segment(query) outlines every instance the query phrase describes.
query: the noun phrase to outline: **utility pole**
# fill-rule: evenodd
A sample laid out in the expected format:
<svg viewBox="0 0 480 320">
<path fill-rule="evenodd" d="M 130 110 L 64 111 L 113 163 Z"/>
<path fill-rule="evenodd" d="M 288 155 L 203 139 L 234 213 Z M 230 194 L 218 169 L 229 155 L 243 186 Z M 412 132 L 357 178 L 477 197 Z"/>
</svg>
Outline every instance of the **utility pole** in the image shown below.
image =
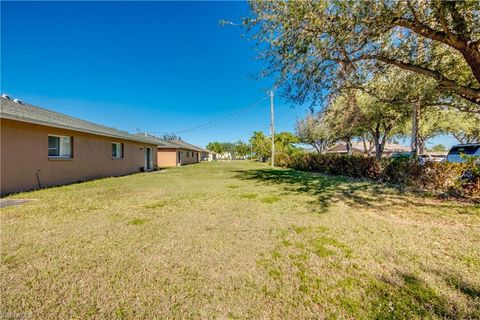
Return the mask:
<svg viewBox="0 0 480 320">
<path fill-rule="evenodd" d="M 411 144 L 411 150 L 412 158 L 416 160 L 419 156 L 422 150 L 420 150 L 419 139 L 420 118 L 421 110 L 423 103 L 422 99 L 419 97 L 418 101 L 414 102 L 413 107 L 412 123 Z M 424 54 L 425 47 L 425 42 L 421 40 L 418 44 L 418 50 L 416 59 L 418 64 L 422 64 L 425 60 L 425 52 Z"/>
<path fill-rule="evenodd" d="M 274 134 L 275 136 L 274 119 L 274 94 L 272 89 L 270 92 L 270 101 L 271 121 L 271 125 L 270 129 L 271 137 L 271 166 L 274 167 L 275 165 L 275 140 Z"/>
<path fill-rule="evenodd" d="M 412 128 L 411 141 L 411 149 L 412 157 L 416 160 L 420 153 L 419 146 L 418 135 L 420 114 L 421 102 L 419 101 L 420 102 L 415 102 L 413 105 Z"/>
</svg>

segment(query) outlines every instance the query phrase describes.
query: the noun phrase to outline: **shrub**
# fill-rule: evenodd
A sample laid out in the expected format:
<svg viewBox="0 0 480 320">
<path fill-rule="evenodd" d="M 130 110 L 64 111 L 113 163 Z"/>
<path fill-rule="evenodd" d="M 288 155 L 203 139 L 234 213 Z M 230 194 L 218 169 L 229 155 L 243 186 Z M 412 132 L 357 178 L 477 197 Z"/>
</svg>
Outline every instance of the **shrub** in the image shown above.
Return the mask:
<svg viewBox="0 0 480 320">
<path fill-rule="evenodd" d="M 372 157 L 349 155 L 305 153 L 288 156 L 284 155 L 278 159 L 278 165 L 304 171 L 317 172 L 332 175 L 341 175 L 356 178 L 363 178 L 405 186 L 418 190 L 444 194 L 457 197 L 462 197 L 480 200 L 480 164 L 474 160 L 469 160 L 465 163 L 446 163 L 428 162 L 422 165 L 417 162 L 407 158 L 389 158 L 378 161 Z"/>
<path fill-rule="evenodd" d="M 381 165 L 373 158 L 369 157 L 332 154 L 324 154 L 304 153 L 292 157 L 287 161 L 282 161 L 289 167 L 306 171 L 319 172 L 332 175 L 341 175 L 359 178 L 366 178 L 375 179 L 379 177 L 381 172 Z"/>
</svg>

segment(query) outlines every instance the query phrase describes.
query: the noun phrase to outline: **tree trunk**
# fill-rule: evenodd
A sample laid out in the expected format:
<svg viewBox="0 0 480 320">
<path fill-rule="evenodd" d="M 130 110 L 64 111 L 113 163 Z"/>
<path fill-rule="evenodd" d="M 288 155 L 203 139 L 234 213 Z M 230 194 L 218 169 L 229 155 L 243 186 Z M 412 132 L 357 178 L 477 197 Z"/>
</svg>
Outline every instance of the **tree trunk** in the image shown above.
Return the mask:
<svg viewBox="0 0 480 320">
<path fill-rule="evenodd" d="M 418 135 L 419 127 L 419 120 L 420 116 L 421 102 L 419 101 L 413 105 L 412 125 L 411 144 L 411 148 L 412 156 L 415 160 L 418 157 L 419 153 L 419 133 Z"/>
<path fill-rule="evenodd" d="M 316 151 L 320 154 L 322 153 L 322 149 L 321 145 L 320 145 L 316 143 L 312 143 L 311 145 L 313 146 Z"/>
<path fill-rule="evenodd" d="M 363 137 L 361 137 L 362 141 L 365 154 L 369 155 L 367 154 L 369 154 L 369 149 L 368 151 L 366 145 L 366 141 L 365 137 L 361 136 Z"/>
<path fill-rule="evenodd" d="M 387 135 L 386 132 L 381 141 L 378 145 L 378 147 L 376 153 L 376 159 L 380 161 L 382 157 L 386 141 L 386 137 Z"/>
<path fill-rule="evenodd" d="M 352 146 L 351 139 L 349 136 L 346 140 L 346 146 L 347 154 L 350 155 L 352 154 Z"/>
<path fill-rule="evenodd" d="M 382 144 L 378 142 L 376 142 L 376 146 L 375 153 L 376 160 L 380 161 L 382 156 L 383 152 Z"/>
<path fill-rule="evenodd" d="M 383 150 L 381 147 L 380 138 L 379 125 L 377 125 L 377 127 L 375 131 L 373 133 L 373 138 L 375 146 L 375 156 L 377 160 L 380 160 L 382 155 Z"/>
<path fill-rule="evenodd" d="M 421 139 L 423 138 L 419 137 L 418 142 L 418 155 L 423 155 L 425 153 L 425 149 L 426 139 Z"/>
<path fill-rule="evenodd" d="M 480 82 L 480 52 L 474 47 L 476 46 L 472 44 L 468 44 L 465 50 L 462 51 L 462 55 L 463 55 L 467 63 L 470 67 L 475 78 Z"/>
<path fill-rule="evenodd" d="M 457 141 L 461 144 L 462 144 L 466 143 L 464 142 L 464 138 L 462 134 L 452 133 L 454 134 L 452 134 Z"/>
</svg>

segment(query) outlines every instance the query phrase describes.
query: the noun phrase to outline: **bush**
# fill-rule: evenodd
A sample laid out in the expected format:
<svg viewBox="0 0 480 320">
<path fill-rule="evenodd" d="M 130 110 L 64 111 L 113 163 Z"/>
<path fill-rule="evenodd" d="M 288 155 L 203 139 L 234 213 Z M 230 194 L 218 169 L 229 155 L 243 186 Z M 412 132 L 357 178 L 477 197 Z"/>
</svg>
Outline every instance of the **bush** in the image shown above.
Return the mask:
<svg viewBox="0 0 480 320">
<path fill-rule="evenodd" d="M 306 171 L 319 172 L 332 175 L 343 175 L 358 178 L 366 178 L 375 179 L 379 177 L 381 172 L 381 165 L 375 159 L 370 157 L 329 154 L 304 153 L 291 157 L 287 160 L 283 159 L 282 163 L 284 166 Z"/>
<path fill-rule="evenodd" d="M 356 178 L 365 178 L 377 181 L 391 183 L 396 185 L 407 186 L 417 190 L 439 193 L 451 196 L 468 198 L 480 200 L 480 164 L 474 160 L 469 160 L 465 163 L 444 163 L 428 162 L 423 165 L 408 158 L 391 158 L 378 161 L 372 157 L 349 155 L 305 153 L 288 156 L 284 155 L 279 158 L 277 164 L 281 166 L 293 168 L 298 170 L 316 172 L 332 175 L 341 175 Z"/>
</svg>

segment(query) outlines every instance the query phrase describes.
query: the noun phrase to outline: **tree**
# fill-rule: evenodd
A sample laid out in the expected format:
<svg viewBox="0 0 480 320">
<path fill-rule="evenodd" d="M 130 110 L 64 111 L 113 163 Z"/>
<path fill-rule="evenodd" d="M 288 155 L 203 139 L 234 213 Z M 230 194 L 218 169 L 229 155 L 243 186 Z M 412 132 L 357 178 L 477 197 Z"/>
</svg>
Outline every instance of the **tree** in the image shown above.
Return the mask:
<svg viewBox="0 0 480 320">
<path fill-rule="evenodd" d="M 361 109 L 361 120 L 359 124 L 360 129 L 364 130 L 369 132 L 374 142 L 375 149 L 375 153 L 377 160 L 381 159 L 386 142 L 395 134 L 395 128 L 409 119 L 409 115 L 406 108 L 393 104 L 383 103 L 370 96 L 364 94 L 359 96 L 359 105 Z"/>
<path fill-rule="evenodd" d="M 249 155 L 251 150 L 250 145 L 240 140 L 235 143 L 235 156 L 238 157 L 243 158 L 248 155 Z"/>
<path fill-rule="evenodd" d="M 255 131 L 249 141 L 252 148 L 253 154 L 258 158 L 263 161 L 271 156 L 271 140 L 261 131 Z"/>
<path fill-rule="evenodd" d="M 275 134 L 275 153 L 278 154 L 291 154 L 297 149 L 295 146 L 296 143 L 299 143 L 299 139 L 293 134 L 289 132 L 282 132 Z"/>
<path fill-rule="evenodd" d="M 348 122 L 351 116 L 347 114 L 335 113 L 336 117 L 331 117 L 338 123 L 343 123 L 349 133 L 351 138 L 358 137 L 364 138 L 367 136 L 372 139 L 375 150 L 376 159 L 381 159 L 385 145 L 409 119 L 410 113 L 408 108 L 401 104 L 395 103 L 382 102 L 377 98 L 363 91 L 356 90 L 355 94 L 356 116 L 354 122 Z M 349 97 L 339 95 L 333 102 L 333 110 L 338 109 Z M 383 81 L 388 82 L 388 78 L 382 77 L 374 80 L 381 82 Z M 365 151 L 367 149 L 365 140 L 363 140 Z"/>
<path fill-rule="evenodd" d="M 326 151 L 326 150 L 333 141 L 332 136 L 330 129 L 326 124 L 323 118 L 323 113 L 312 114 L 314 113 L 309 113 L 305 118 L 297 120 L 295 127 L 296 134 L 300 142 L 311 145 L 318 153 L 322 153 Z"/>
<path fill-rule="evenodd" d="M 243 20 L 248 29 L 255 32 L 254 37 L 262 46 L 262 56 L 267 62 L 266 74 L 278 74 L 278 84 L 283 85 L 286 95 L 296 102 L 303 102 L 310 97 L 317 101 L 324 98 L 325 94 L 336 92 L 346 83 L 361 84 L 374 74 L 382 71 L 385 66 L 392 66 L 430 79 L 436 83 L 436 89 L 448 100 L 453 94 L 469 102 L 466 109 L 480 113 L 480 1 L 373 0 L 287 1 L 276 0 L 270 1 L 252 0 L 250 4 L 254 17 Z M 425 58 L 420 61 L 416 58 L 420 55 Z"/>
<path fill-rule="evenodd" d="M 161 137 L 165 140 L 182 140 L 181 137 L 173 133 L 170 134 L 166 133 Z"/>
<path fill-rule="evenodd" d="M 455 110 L 455 111 L 444 108 L 428 107 L 422 107 L 419 111 L 418 120 L 418 129 L 417 133 L 418 139 L 418 153 L 423 155 L 428 140 L 429 140 L 439 135 L 448 133 L 449 128 L 452 115 L 458 114 L 459 112 Z M 412 123 L 408 122 L 400 131 L 405 135 L 409 135 L 412 130 Z"/>
<path fill-rule="evenodd" d="M 347 153 L 350 155 L 352 151 L 352 139 L 355 137 L 364 137 L 368 131 L 362 126 L 360 122 L 363 116 L 362 111 L 359 107 L 357 99 L 357 90 L 349 89 L 350 90 L 345 90 L 328 106 L 324 120 L 328 131 L 333 141 L 343 141 L 346 143 Z"/>
<path fill-rule="evenodd" d="M 438 145 L 434 145 L 430 150 L 434 152 L 443 152 L 447 151 L 446 147 L 442 144 L 436 144 Z"/>
<path fill-rule="evenodd" d="M 449 118 L 448 127 L 448 132 L 452 134 L 459 142 L 463 144 L 472 143 L 480 143 L 480 115 L 472 115 L 456 112 Z"/>
<path fill-rule="evenodd" d="M 206 148 L 209 150 L 214 152 L 218 154 L 221 154 L 225 152 L 224 147 L 221 142 L 211 142 L 207 144 Z"/>
</svg>

